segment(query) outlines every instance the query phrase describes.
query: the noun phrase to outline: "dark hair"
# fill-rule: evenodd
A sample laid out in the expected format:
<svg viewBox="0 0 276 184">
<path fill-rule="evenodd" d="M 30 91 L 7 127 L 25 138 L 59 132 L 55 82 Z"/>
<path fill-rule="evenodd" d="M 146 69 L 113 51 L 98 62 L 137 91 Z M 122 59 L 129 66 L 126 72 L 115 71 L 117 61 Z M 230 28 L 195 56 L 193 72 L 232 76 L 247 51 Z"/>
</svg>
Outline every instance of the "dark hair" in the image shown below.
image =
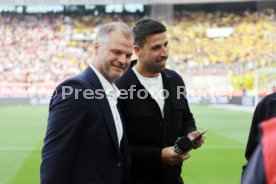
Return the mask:
<svg viewBox="0 0 276 184">
<path fill-rule="evenodd" d="M 161 33 L 166 32 L 166 28 L 161 22 L 151 19 L 140 19 L 135 25 L 132 30 L 135 36 L 134 43 L 141 47 L 143 46 L 146 40 L 147 36 L 148 36 Z"/>
</svg>

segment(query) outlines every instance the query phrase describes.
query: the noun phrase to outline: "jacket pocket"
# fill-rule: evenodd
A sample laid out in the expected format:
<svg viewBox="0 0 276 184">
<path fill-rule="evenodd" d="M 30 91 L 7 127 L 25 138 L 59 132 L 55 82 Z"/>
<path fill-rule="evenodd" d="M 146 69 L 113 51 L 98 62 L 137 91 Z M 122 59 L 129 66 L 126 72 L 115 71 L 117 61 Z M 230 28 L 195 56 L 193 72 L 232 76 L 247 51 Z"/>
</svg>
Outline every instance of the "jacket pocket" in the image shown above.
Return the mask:
<svg viewBox="0 0 276 184">
<path fill-rule="evenodd" d="M 171 101 L 172 109 L 172 129 L 178 130 L 182 128 L 182 126 L 183 116 L 186 108 L 186 104 L 185 101 L 181 100 L 173 100 Z"/>
</svg>

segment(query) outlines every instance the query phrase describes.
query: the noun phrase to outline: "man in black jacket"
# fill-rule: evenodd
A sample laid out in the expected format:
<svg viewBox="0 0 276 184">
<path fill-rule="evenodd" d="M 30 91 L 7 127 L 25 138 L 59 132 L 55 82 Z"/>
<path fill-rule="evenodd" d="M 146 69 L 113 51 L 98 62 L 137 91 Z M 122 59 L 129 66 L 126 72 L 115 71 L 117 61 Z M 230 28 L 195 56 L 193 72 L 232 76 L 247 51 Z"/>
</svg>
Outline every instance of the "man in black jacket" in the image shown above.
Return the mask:
<svg viewBox="0 0 276 184">
<path fill-rule="evenodd" d="M 269 120 L 264 122 L 260 123 L 260 128 L 262 135 L 261 141 L 259 143 L 251 157 L 245 170 L 244 173 L 242 180 L 242 184 L 275 184 L 276 182 L 276 159 L 275 155 L 276 149 L 276 141 L 275 143 L 276 135 L 276 118 L 273 118 Z"/>
<path fill-rule="evenodd" d="M 137 22 L 133 29 L 135 36 L 135 42 L 134 51 L 137 56 L 138 60 L 132 62 L 132 67 L 120 78 L 116 81 L 116 85 L 124 92 L 118 101 L 126 124 L 126 130 L 129 142 L 132 161 L 130 184 L 182 184 L 181 172 L 182 162 L 190 157 L 189 153 L 179 155 L 174 152 L 173 146 L 178 137 L 183 136 L 188 136 L 191 140 L 202 132 L 196 130 L 195 122 L 187 101 L 185 93 L 185 86 L 181 77 L 175 72 L 165 68 L 166 61 L 168 57 L 168 40 L 166 34 L 166 27 L 159 22 L 151 19 L 144 19 Z M 200 147 L 204 141 L 204 137 L 197 142 L 194 148 Z"/>
<path fill-rule="evenodd" d="M 273 94 L 268 95 L 261 100 L 256 107 L 253 117 L 250 131 L 247 144 L 245 155 L 245 156 L 248 162 L 254 152 L 261 139 L 261 136 L 259 126 L 261 123 L 262 122 L 267 120 L 273 117 L 276 117 L 276 93 L 271 93 Z M 246 166 L 245 164 L 244 169 Z"/>
</svg>

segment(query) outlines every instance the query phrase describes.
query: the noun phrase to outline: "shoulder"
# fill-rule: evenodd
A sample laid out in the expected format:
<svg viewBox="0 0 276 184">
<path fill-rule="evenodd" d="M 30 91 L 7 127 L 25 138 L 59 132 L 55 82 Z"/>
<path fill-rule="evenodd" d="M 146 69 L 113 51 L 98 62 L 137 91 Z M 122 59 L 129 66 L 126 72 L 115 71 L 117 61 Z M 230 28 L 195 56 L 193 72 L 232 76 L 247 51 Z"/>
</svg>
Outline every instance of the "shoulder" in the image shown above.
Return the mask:
<svg viewBox="0 0 276 184">
<path fill-rule="evenodd" d="M 88 92 L 88 90 L 93 90 L 92 86 L 90 85 L 89 81 L 83 73 L 83 72 L 75 76 L 69 78 L 65 80 L 58 85 L 57 86 L 54 91 L 51 98 L 51 101 L 57 101 L 55 100 L 61 101 L 66 99 L 75 98 L 77 94 L 77 96 L 81 99 L 82 95 L 84 92 Z"/>
<path fill-rule="evenodd" d="M 116 86 L 120 89 L 125 89 L 129 86 L 133 84 L 138 82 L 138 80 L 133 70 L 131 69 L 133 68 L 129 68 L 124 74 L 115 81 Z"/>
<path fill-rule="evenodd" d="M 276 101 L 276 92 L 271 94 L 270 94 L 264 97 L 261 101 L 262 103 L 266 103 L 270 101 Z"/>
<path fill-rule="evenodd" d="M 176 71 L 169 69 L 166 68 L 163 72 L 164 73 L 169 77 L 174 77 L 181 78 L 181 77 Z"/>
<path fill-rule="evenodd" d="M 161 73 L 163 78 L 165 78 L 169 79 L 173 82 L 180 85 L 184 85 L 184 83 L 183 78 L 175 71 L 170 69 L 166 69 L 162 72 Z"/>
<path fill-rule="evenodd" d="M 262 99 L 257 105 L 256 109 L 265 108 L 267 108 L 267 106 L 271 105 L 272 100 L 273 101 L 274 101 L 276 102 L 276 93 L 273 93 L 268 95 L 263 98 Z M 272 103 L 272 105 L 275 104 L 276 107 L 276 103 L 274 103 Z"/>
<path fill-rule="evenodd" d="M 69 87 L 69 86 L 75 88 L 89 88 L 89 82 L 88 80 L 83 73 L 81 73 L 77 75 L 69 78 L 60 83 L 57 87 L 57 88 L 66 87 L 66 86 Z"/>
</svg>

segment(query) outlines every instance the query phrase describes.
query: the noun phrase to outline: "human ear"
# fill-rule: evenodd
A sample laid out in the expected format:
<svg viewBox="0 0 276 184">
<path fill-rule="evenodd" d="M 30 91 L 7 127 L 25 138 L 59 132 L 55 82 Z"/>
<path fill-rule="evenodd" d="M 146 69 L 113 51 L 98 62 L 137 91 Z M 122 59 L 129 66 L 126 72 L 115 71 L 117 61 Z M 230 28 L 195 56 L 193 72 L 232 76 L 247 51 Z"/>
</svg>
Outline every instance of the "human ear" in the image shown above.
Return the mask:
<svg viewBox="0 0 276 184">
<path fill-rule="evenodd" d="M 100 46 L 99 42 L 95 42 L 93 45 L 94 54 L 97 55 L 98 55 Z"/>
<path fill-rule="evenodd" d="M 134 53 L 138 56 L 136 57 L 140 57 L 142 53 L 141 54 L 141 49 L 138 45 L 134 45 Z"/>
</svg>

